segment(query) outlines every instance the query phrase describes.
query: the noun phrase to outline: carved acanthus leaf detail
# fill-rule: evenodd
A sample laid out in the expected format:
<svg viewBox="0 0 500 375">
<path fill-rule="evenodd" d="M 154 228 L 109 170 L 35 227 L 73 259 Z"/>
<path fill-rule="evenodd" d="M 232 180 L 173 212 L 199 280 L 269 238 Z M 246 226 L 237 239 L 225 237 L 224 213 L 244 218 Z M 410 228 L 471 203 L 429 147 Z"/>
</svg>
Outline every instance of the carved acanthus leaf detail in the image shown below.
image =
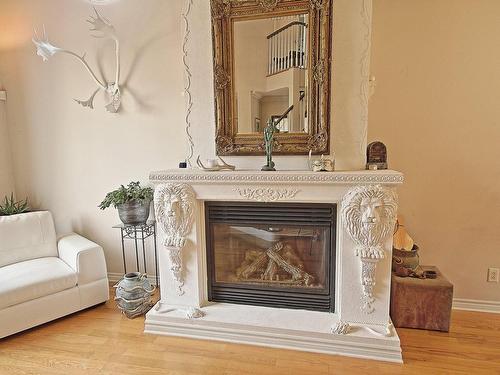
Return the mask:
<svg viewBox="0 0 500 375">
<path fill-rule="evenodd" d="M 375 299 L 373 290 L 375 285 L 377 264 L 379 260 L 385 258 L 385 252 L 383 248 L 384 242 L 392 233 L 396 221 L 397 209 L 397 196 L 393 189 L 379 185 L 364 185 L 351 188 L 342 200 L 342 216 L 344 227 L 356 245 L 355 250 L 361 261 L 362 309 L 367 314 L 374 312 L 373 303 Z"/>
<path fill-rule="evenodd" d="M 230 16 L 231 12 L 231 0 L 211 0 L 211 10 L 212 18 L 216 20 Z"/>
<path fill-rule="evenodd" d="M 323 59 L 320 59 L 313 68 L 312 75 L 313 73 L 313 78 L 316 82 L 317 84 L 321 86 L 325 80 L 325 76 L 326 72 L 325 67 L 325 63 Z"/>
<path fill-rule="evenodd" d="M 217 90 L 221 90 L 225 89 L 228 84 L 229 84 L 230 80 L 229 74 L 226 71 L 223 66 L 219 65 L 218 64 L 215 68 L 214 75 L 216 87 Z"/>
<path fill-rule="evenodd" d="M 349 324 L 345 322 L 341 321 L 340 321 L 334 325 L 331 329 L 332 334 L 345 335 L 349 333 L 351 328 Z"/>
<path fill-rule="evenodd" d="M 310 7 L 313 9 L 322 10 L 324 6 L 324 0 L 310 0 Z"/>
<path fill-rule="evenodd" d="M 317 151 L 325 150 L 328 144 L 328 136 L 327 134 L 324 130 L 323 132 L 316 134 L 309 139 L 308 144 L 308 148 L 314 152 Z"/>
<path fill-rule="evenodd" d="M 266 12 L 274 10 L 278 4 L 280 0 L 257 0 L 259 6 Z"/>
<path fill-rule="evenodd" d="M 249 200 L 253 200 L 261 202 L 268 202 L 294 198 L 299 191 L 300 190 L 294 189 L 287 189 L 273 188 L 268 187 L 264 188 L 246 188 L 242 189 L 238 188 L 234 189 L 240 196 Z"/>
</svg>

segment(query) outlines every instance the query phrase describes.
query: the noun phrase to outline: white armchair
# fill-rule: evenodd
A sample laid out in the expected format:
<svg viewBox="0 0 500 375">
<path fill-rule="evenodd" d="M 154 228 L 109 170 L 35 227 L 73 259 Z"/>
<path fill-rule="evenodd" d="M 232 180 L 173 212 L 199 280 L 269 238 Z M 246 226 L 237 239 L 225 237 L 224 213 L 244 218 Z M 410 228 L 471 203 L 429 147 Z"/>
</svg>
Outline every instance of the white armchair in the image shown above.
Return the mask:
<svg viewBox="0 0 500 375">
<path fill-rule="evenodd" d="M 0 338 L 1 338 L 106 301 L 109 297 L 109 286 L 103 250 L 100 246 L 77 234 L 71 234 L 56 240 L 51 212 L 43 211 L 10 216 L 0 218 Z"/>
</svg>

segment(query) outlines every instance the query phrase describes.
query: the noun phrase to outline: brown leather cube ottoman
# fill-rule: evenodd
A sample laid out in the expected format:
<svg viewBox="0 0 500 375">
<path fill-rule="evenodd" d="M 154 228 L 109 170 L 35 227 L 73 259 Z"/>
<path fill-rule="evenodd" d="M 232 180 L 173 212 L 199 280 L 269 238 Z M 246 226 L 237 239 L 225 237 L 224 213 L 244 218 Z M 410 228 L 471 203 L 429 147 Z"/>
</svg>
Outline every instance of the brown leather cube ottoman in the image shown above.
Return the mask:
<svg viewBox="0 0 500 375">
<path fill-rule="evenodd" d="M 436 267 L 428 266 L 422 266 L 422 270 L 432 270 L 437 272 L 437 279 L 422 279 L 406 277 L 398 277 L 393 272 L 391 282 L 391 298 L 390 315 L 395 327 L 413 328 L 442 331 L 449 331 L 453 293 L 453 286 L 441 273 Z"/>
</svg>

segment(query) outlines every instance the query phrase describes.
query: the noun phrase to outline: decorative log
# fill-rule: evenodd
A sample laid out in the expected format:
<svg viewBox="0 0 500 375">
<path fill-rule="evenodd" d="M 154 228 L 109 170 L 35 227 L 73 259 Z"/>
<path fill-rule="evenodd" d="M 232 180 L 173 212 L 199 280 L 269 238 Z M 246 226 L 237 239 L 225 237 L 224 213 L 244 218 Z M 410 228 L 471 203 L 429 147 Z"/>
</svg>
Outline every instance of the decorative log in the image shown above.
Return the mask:
<svg viewBox="0 0 500 375">
<path fill-rule="evenodd" d="M 249 277 L 260 269 L 264 267 L 264 266 L 268 260 L 267 252 L 270 251 L 277 252 L 283 250 L 283 244 L 280 242 L 278 242 L 275 244 L 265 252 L 258 256 L 256 260 L 251 263 L 250 265 L 241 267 L 237 272 L 237 276 L 244 279 L 248 279 Z"/>
<path fill-rule="evenodd" d="M 308 274 L 304 271 L 297 267 L 288 263 L 281 255 L 275 252 L 269 250 L 266 252 L 270 259 L 275 261 L 278 265 L 292 276 L 292 280 L 296 281 L 299 280 L 304 280 L 305 285 L 310 285 L 314 278 L 313 276 Z"/>
</svg>

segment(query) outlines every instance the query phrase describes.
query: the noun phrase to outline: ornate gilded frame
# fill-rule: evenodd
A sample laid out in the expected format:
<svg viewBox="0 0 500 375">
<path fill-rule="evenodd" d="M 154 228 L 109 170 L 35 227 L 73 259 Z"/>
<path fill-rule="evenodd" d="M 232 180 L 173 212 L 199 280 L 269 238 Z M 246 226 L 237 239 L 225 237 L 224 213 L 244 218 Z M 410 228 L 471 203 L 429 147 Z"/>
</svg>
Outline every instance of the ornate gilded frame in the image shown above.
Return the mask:
<svg viewBox="0 0 500 375">
<path fill-rule="evenodd" d="M 211 10 L 214 60 L 214 85 L 216 128 L 216 155 L 264 155 L 264 143 L 262 135 L 252 134 L 238 134 L 232 119 L 235 104 L 233 100 L 234 84 L 232 78 L 234 69 L 233 64 L 233 21 L 238 20 L 275 16 L 283 16 L 309 12 L 309 76 L 310 88 L 308 105 L 310 122 L 310 133 L 297 133 L 277 134 L 275 137 L 274 154 L 297 155 L 306 154 L 311 150 L 316 154 L 329 153 L 330 141 L 330 82 L 332 31 L 332 0 L 211 0 Z"/>
</svg>

